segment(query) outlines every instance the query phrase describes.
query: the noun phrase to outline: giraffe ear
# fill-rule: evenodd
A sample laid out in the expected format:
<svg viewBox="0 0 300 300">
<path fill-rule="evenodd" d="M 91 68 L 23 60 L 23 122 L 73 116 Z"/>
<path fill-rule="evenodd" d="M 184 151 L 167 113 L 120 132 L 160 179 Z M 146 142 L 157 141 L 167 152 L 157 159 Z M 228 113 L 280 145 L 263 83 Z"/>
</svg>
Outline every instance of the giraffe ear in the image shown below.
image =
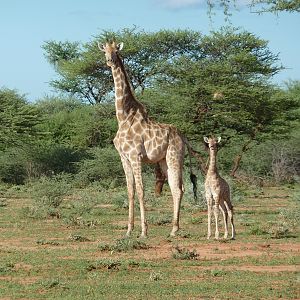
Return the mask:
<svg viewBox="0 0 300 300">
<path fill-rule="evenodd" d="M 206 137 L 204 137 L 204 141 L 205 143 L 209 143 L 208 138 Z"/>
<path fill-rule="evenodd" d="M 221 137 L 218 137 L 217 139 L 217 143 L 220 143 L 221 139 Z"/>
<path fill-rule="evenodd" d="M 124 43 L 122 42 L 117 45 L 117 50 L 120 51 L 123 49 Z"/>
<path fill-rule="evenodd" d="M 101 50 L 99 51 L 105 52 L 105 48 L 104 44 L 99 44 L 101 43 L 97 42 L 98 48 Z"/>
</svg>

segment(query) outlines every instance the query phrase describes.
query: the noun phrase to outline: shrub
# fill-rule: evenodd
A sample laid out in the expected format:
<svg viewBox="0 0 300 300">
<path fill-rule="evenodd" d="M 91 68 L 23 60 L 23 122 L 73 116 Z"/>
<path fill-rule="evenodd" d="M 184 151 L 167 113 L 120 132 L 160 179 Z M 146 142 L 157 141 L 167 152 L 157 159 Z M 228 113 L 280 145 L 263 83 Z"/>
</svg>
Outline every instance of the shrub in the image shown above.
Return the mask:
<svg viewBox="0 0 300 300">
<path fill-rule="evenodd" d="M 78 242 L 87 242 L 91 240 L 79 234 L 71 234 L 69 237 L 70 240 Z"/>
<path fill-rule="evenodd" d="M 111 245 L 105 244 L 101 244 L 97 247 L 101 250 L 99 251 L 108 251 L 125 252 L 134 250 L 147 249 L 150 247 L 144 242 L 139 240 L 126 238 L 122 238 L 124 239 L 117 239 L 115 243 Z"/>
<path fill-rule="evenodd" d="M 0 153 L 0 181 L 2 181 L 6 183 L 17 184 L 23 184 L 25 181 L 27 177 L 27 172 L 26 168 L 27 160 L 26 154 L 22 150 L 14 148 L 10 148 Z"/>
<path fill-rule="evenodd" d="M 84 156 L 84 152 L 75 150 L 70 146 L 58 144 L 49 144 L 45 143 L 37 146 L 33 148 L 32 152 L 30 153 L 33 167 L 31 177 L 39 177 L 43 175 L 47 175 L 50 176 L 54 174 L 65 173 L 75 173 L 76 169 L 75 164 Z"/>
<path fill-rule="evenodd" d="M 163 277 L 162 273 L 158 271 L 158 272 L 153 271 L 151 272 L 149 277 L 150 281 L 158 281 L 163 279 Z"/>
<path fill-rule="evenodd" d="M 293 209 L 295 210 L 289 209 L 282 209 L 279 213 L 277 217 L 277 221 L 269 227 L 268 231 L 271 236 L 276 239 L 292 237 L 295 232 L 296 234 L 296 229 L 298 225 L 300 222 L 300 213 L 298 208 Z"/>
<path fill-rule="evenodd" d="M 65 208 L 62 212 L 62 216 L 64 221 L 67 225 L 83 227 L 94 227 L 101 223 L 97 220 L 93 219 L 92 212 L 93 214 L 93 210 L 98 202 L 97 196 L 93 195 L 90 191 L 90 193 L 84 191 L 77 192 L 76 198 L 73 194 L 72 201 L 68 202 L 67 205 L 62 206 Z"/>
<path fill-rule="evenodd" d="M 35 212 L 29 216 L 33 217 L 36 215 L 40 217 L 54 217 L 61 218 L 61 212 L 59 208 L 64 198 L 69 192 L 71 187 L 69 183 L 70 179 L 69 175 L 61 174 L 50 178 L 42 177 L 39 181 L 35 182 L 31 188 L 31 194 L 35 202 L 35 206 L 27 210 L 28 214 Z M 26 215 L 26 211 L 24 211 Z"/>
<path fill-rule="evenodd" d="M 196 250 L 191 251 L 187 249 L 183 248 L 179 248 L 179 246 L 177 246 L 173 248 L 172 252 L 172 256 L 174 259 L 187 260 L 194 260 L 198 258 L 199 256 L 199 255 L 196 251 Z"/>
<path fill-rule="evenodd" d="M 77 164 L 78 168 L 78 173 L 76 178 L 78 182 L 82 185 L 86 185 L 92 182 L 99 181 L 102 186 L 109 187 L 113 187 L 118 186 L 125 183 L 125 177 L 120 158 L 116 150 L 111 147 L 106 148 L 94 148 L 89 151 L 89 157 L 83 160 Z"/>
</svg>

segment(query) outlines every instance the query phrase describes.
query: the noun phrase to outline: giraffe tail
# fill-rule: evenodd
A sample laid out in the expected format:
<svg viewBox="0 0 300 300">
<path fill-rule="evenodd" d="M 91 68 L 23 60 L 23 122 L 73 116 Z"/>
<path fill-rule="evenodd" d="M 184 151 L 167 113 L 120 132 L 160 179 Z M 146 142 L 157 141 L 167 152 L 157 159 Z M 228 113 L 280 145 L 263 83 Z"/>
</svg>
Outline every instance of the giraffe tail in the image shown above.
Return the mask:
<svg viewBox="0 0 300 300">
<path fill-rule="evenodd" d="M 192 183 L 193 189 L 194 200 L 196 201 L 198 200 L 197 191 L 197 177 L 193 172 L 192 168 L 191 155 L 192 157 L 191 147 L 186 138 L 183 139 L 184 142 L 187 146 L 189 155 L 189 159 L 190 175 L 190 179 Z"/>
<path fill-rule="evenodd" d="M 190 179 L 192 183 L 193 187 L 194 200 L 196 201 L 198 200 L 197 193 L 197 177 L 194 173 L 190 173 Z"/>
</svg>

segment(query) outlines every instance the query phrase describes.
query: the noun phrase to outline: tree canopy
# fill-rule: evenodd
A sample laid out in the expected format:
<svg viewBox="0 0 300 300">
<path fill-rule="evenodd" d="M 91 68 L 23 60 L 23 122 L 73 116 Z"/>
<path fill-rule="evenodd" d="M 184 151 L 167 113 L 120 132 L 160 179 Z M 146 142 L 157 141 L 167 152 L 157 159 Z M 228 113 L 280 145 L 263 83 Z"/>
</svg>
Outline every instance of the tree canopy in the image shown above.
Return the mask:
<svg viewBox="0 0 300 300">
<path fill-rule="evenodd" d="M 300 12 L 300 0 L 250 0 L 248 6 L 252 12 L 257 13 L 273 13 L 277 14 L 283 12 L 287 12 L 291 13 L 296 12 Z M 211 15 L 213 11 L 216 7 L 221 7 L 221 8 L 226 16 L 230 16 L 232 10 L 238 9 L 239 5 L 239 0 L 206 0 L 208 8 L 209 14 Z"/>
<path fill-rule="evenodd" d="M 0 151 L 10 146 L 15 145 L 19 145 L 23 142 L 30 142 L 37 133 L 36 125 L 40 122 L 41 117 L 38 112 L 36 108 L 32 105 L 28 104 L 24 96 L 19 95 L 16 90 L 4 89 L 0 89 Z"/>
</svg>

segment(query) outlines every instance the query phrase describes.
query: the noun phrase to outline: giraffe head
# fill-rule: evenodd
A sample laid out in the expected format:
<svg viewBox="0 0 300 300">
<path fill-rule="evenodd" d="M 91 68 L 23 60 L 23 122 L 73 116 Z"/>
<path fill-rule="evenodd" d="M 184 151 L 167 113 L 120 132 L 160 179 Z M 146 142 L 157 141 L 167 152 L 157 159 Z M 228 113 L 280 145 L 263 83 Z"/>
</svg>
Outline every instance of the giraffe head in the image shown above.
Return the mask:
<svg viewBox="0 0 300 300">
<path fill-rule="evenodd" d="M 207 145 L 211 152 L 212 151 L 217 152 L 218 148 L 218 144 L 220 143 L 221 139 L 221 137 L 216 138 L 214 137 L 210 138 L 204 137 L 204 141 Z"/>
<path fill-rule="evenodd" d="M 106 61 L 107 65 L 110 67 L 115 66 L 117 61 L 117 53 L 122 50 L 123 46 L 123 43 L 117 44 L 115 42 L 103 44 L 101 45 L 98 41 L 98 45 L 99 49 L 105 53 Z"/>
</svg>

